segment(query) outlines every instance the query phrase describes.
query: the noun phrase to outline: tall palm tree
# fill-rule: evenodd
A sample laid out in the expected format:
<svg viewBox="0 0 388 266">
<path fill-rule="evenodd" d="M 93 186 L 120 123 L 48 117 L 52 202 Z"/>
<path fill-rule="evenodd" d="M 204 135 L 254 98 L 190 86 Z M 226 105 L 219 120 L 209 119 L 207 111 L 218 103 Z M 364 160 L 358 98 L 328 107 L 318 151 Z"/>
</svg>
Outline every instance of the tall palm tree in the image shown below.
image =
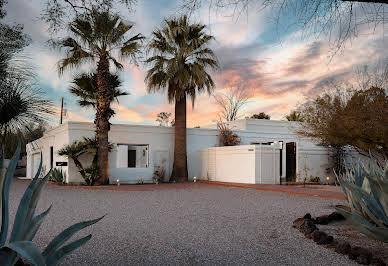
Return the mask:
<svg viewBox="0 0 388 266">
<path fill-rule="evenodd" d="M 186 15 L 179 18 L 166 19 L 161 29 L 158 29 L 152 33 L 152 39 L 147 47 L 152 54 L 146 61 L 152 66 L 148 71 L 145 79 L 147 84 L 148 92 L 154 92 L 162 90 L 167 90 L 168 99 L 170 103 L 175 103 L 175 124 L 174 153 L 174 162 L 173 169 L 170 181 L 184 182 L 188 179 L 187 166 L 186 139 L 186 96 L 190 97 L 194 108 L 195 96 L 202 91 L 206 91 L 210 94 L 215 86 L 214 82 L 207 70 L 210 68 L 215 70 L 218 66 L 217 59 L 214 53 L 209 47 L 209 42 L 215 38 L 205 32 L 205 25 L 197 24 L 190 24 Z"/>
<path fill-rule="evenodd" d="M 96 115 L 96 134 L 98 159 L 97 160 L 99 183 L 104 184 L 109 183 L 108 150 L 109 114 L 110 110 L 109 83 L 110 79 L 110 62 L 112 62 L 117 69 L 122 69 L 123 65 L 113 56 L 117 53 L 122 57 L 127 57 L 135 59 L 140 49 L 141 42 L 144 38 L 140 33 L 128 39 L 126 34 L 132 29 L 133 25 L 125 22 L 117 15 L 112 13 L 108 10 L 100 11 L 94 8 L 91 13 L 87 15 L 80 16 L 69 24 L 69 29 L 73 36 L 62 39 L 58 42 L 58 46 L 67 50 L 67 56 L 59 62 L 59 73 L 62 74 L 65 69 L 74 68 L 86 63 L 97 62 L 97 74 L 98 100 Z"/>
<path fill-rule="evenodd" d="M 72 81 L 72 85 L 69 90 L 75 96 L 79 97 L 78 104 L 83 107 L 91 107 L 95 109 L 97 108 L 99 99 L 98 88 L 97 77 L 96 73 L 86 74 L 88 73 L 84 73 L 76 76 Z M 118 103 L 118 97 L 123 96 L 129 95 L 129 93 L 124 91 L 120 89 L 121 83 L 122 83 L 118 75 L 109 73 L 109 85 L 110 85 L 108 93 L 110 102 L 117 101 Z M 115 115 L 115 112 L 110 106 L 108 112 L 108 120 Z"/>
</svg>

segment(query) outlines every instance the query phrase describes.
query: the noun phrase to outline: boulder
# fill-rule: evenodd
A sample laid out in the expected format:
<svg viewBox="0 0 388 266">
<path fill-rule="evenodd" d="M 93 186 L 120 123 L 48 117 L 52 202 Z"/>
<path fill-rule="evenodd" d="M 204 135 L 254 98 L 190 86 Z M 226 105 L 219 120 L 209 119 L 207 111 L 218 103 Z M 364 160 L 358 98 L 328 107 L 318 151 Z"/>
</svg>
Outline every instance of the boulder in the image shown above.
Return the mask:
<svg viewBox="0 0 388 266">
<path fill-rule="evenodd" d="M 382 259 L 378 258 L 372 258 L 371 264 L 377 266 L 385 266 L 387 265 Z"/>
<path fill-rule="evenodd" d="M 351 248 L 350 244 L 348 242 L 344 241 L 338 241 L 337 246 L 336 244 L 335 252 L 346 255 L 347 254 L 350 252 Z"/>
<path fill-rule="evenodd" d="M 332 243 L 326 245 L 327 248 L 331 249 L 335 249 L 336 248 L 338 243 L 337 242 L 335 239 L 332 241 Z"/>
<path fill-rule="evenodd" d="M 357 257 L 356 262 L 363 265 L 369 265 L 371 262 L 372 257 L 367 256 L 363 255 L 361 255 Z"/>
<path fill-rule="evenodd" d="M 304 226 L 303 230 L 305 234 L 310 234 L 314 232 L 314 231 L 318 229 L 317 228 L 313 222 L 309 220 L 305 220 Z"/>
<path fill-rule="evenodd" d="M 350 259 L 357 260 L 358 257 L 362 256 L 363 257 L 359 260 L 363 262 L 365 261 L 369 261 L 369 263 L 371 262 L 372 258 L 372 254 L 367 250 L 363 248 L 359 247 L 351 247 L 351 249 L 348 255 Z"/>
<path fill-rule="evenodd" d="M 297 219 L 293 221 L 293 225 L 291 225 L 295 228 L 299 229 L 304 223 L 305 219 L 303 218 L 297 218 Z"/>
<path fill-rule="evenodd" d="M 341 214 L 337 212 L 334 212 L 329 215 L 328 216 L 329 222 L 338 221 L 345 220 L 345 217 Z"/>
<path fill-rule="evenodd" d="M 315 224 L 327 225 L 329 222 L 329 220 L 328 215 L 322 215 L 324 216 L 320 216 L 315 219 Z"/>
<path fill-rule="evenodd" d="M 314 241 L 315 242 L 320 245 L 323 245 L 332 243 L 334 239 L 333 237 L 328 235 L 324 232 L 317 230 L 315 230 L 312 234 L 312 238 Z"/>
</svg>

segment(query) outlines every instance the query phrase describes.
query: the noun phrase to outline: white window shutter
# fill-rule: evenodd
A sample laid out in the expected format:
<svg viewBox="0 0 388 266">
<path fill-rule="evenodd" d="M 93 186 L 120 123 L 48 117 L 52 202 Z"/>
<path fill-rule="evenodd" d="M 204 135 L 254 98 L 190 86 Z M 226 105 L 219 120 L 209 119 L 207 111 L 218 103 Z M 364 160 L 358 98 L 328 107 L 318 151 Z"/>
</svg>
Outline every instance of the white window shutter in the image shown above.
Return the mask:
<svg viewBox="0 0 388 266">
<path fill-rule="evenodd" d="M 128 146 L 126 145 L 117 145 L 117 168 L 127 168 L 128 166 Z"/>
</svg>

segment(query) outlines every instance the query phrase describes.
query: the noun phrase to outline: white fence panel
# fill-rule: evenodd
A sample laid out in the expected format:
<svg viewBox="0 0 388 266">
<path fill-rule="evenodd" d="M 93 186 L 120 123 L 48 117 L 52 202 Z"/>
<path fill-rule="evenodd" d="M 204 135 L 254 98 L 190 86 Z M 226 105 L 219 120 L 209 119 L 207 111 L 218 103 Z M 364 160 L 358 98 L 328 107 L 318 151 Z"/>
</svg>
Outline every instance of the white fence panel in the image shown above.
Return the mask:
<svg viewBox="0 0 388 266">
<path fill-rule="evenodd" d="M 255 154 L 254 147 L 246 145 L 242 146 L 224 147 L 215 148 L 216 150 L 216 181 L 221 182 L 248 183 L 255 183 Z"/>
<path fill-rule="evenodd" d="M 258 184 L 278 184 L 280 181 L 280 169 L 279 171 L 280 163 L 280 154 L 279 145 L 272 144 L 274 145 L 244 145 L 228 147 L 215 147 L 203 149 L 199 152 L 199 156 L 201 171 L 200 179 L 205 180 L 223 182 Z"/>
</svg>

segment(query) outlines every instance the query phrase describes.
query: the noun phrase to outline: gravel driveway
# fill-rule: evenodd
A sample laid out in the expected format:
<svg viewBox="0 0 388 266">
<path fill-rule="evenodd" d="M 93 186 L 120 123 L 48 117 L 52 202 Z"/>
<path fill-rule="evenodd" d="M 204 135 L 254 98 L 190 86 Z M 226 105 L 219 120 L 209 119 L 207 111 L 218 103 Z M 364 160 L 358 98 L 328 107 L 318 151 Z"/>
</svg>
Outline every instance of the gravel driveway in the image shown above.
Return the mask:
<svg viewBox="0 0 388 266">
<path fill-rule="evenodd" d="M 292 221 L 308 212 L 315 216 L 332 212 L 331 205 L 343 202 L 339 200 L 229 187 L 211 186 L 203 184 L 192 188 L 179 189 L 175 188 L 151 191 L 119 191 L 75 190 L 55 187 L 47 185 L 43 191 L 39 205 L 39 212 L 53 204 L 51 212 L 35 238 L 35 242 L 43 249 L 53 237 L 68 226 L 79 221 L 98 217 L 107 214 L 105 218 L 93 226 L 81 232 L 77 237 L 92 233 L 93 237 L 87 244 L 64 259 L 61 265 L 219 265 L 354 265 L 347 258 L 317 245 L 310 240 L 305 239 L 303 235 L 291 227 Z M 28 181 L 13 180 L 11 192 L 11 218 L 13 219 L 16 207 Z"/>
</svg>

